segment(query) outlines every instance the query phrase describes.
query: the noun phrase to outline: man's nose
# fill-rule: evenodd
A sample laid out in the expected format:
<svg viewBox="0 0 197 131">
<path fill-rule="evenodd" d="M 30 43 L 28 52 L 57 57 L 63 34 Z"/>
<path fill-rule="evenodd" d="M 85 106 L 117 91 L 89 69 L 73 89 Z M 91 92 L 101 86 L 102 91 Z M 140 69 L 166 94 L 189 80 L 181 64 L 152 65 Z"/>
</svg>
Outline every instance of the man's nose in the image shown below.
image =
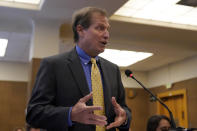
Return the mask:
<svg viewBox="0 0 197 131">
<path fill-rule="evenodd" d="M 107 29 L 104 33 L 104 37 L 107 41 L 109 38 L 109 31 Z"/>
</svg>

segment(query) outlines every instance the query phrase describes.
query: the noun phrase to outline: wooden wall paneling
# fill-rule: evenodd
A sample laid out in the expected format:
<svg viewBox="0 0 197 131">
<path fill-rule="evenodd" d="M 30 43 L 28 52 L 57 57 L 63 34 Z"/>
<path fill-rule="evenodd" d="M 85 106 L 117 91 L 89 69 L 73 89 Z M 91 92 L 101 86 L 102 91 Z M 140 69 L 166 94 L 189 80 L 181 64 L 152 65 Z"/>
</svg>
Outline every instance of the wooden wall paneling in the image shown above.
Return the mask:
<svg viewBox="0 0 197 131">
<path fill-rule="evenodd" d="M 27 103 L 31 95 L 32 90 L 34 86 L 36 76 L 39 69 L 40 65 L 42 59 L 38 58 L 32 58 L 30 70 L 29 75 L 30 76 L 28 84 L 28 88 L 27 92 L 28 96 Z"/>
<path fill-rule="evenodd" d="M 126 94 L 126 99 L 127 105 L 128 105 L 132 112 L 132 120 L 130 128 L 131 128 L 131 131 L 145 131 L 146 129 L 146 122 L 148 117 L 147 117 L 149 113 L 148 107 L 149 103 L 148 98 L 149 100 L 149 96 L 143 89 L 135 88 L 125 88 Z M 129 90 L 133 90 L 136 94 L 136 96 L 131 98 L 131 97 L 128 96 L 129 92 Z"/>
<path fill-rule="evenodd" d="M 26 102 L 27 94 L 26 96 L 27 88 L 27 82 L 22 82 L 4 81 L 0 81 L 0 120 L 0 130 L 3 131 L 14 131 L 12 130 L 16 127 L 24 127 L 25 125 L 25 116 Z"/>
<path fill-rule="evenodd" d="M 151 102 L 149 101 L 150 97 L 149 96 L 143 89 L 139 88 L 125 88 L 126 94 L 126 101 L 129 107 L 132 111 L 132 116 L 131 131 L 145 131 L 146 129 L 146 124 L 149 117 L 153 115 L 157 114 L 157 106 L 156 102 Z M 187 105 L 188 123 L 188 127 L 190 128 L 194 127 L 197 128 L 197 120 L 195 116 L 197 116 L 197 94 L 196 96 L 197 90 L 197 78 L 192 78 L 194 79 L 185 80 L 180 82 L 174 83 L 173 82 L 172 88 L 168 89 L 164 86 L 160 86 L 152 88 L 149 89 L 155 94 L 162 93 L 168 91 L 172 91 L 176 90 L 185 89 L 187 90 L 186 94 L 187 98 Z M 128 97 L 127 97 L 129 90 L 135 90 L 137 94 L 136 97 L 135 97 L 131 99 Z"/>
<path fill-rule="evenodd" d="M 188 122 L 188 126 L 189 128 L 196 127 L 197 127 L 197 120 L 195 116 L 197 116 L 197 101 L 196 103 L 197 99 L 197 94 L 196 96 L 197 90 L 197 78 L 193 78 L 193 79 L 186 80 L 175 83 L 173 83 L 172 88 L 168 89 L 167 90 L 165 86 L 154 87 L 156 88 L 151 88 L 151 91 L 155 93 L 153 94 L 156 94 L 168 91 L 172 91 L 182 89 L 186 89 L 187 91 L 187 106 Z M 148 115 L 153 115 L 157 113 L 156 108 L 156 102 L 155 104 L 154 102 L 152 106 L 149 106 L 149 111 L 151 112 L 149 112 L 150 114 Z M 155 109 L 154 110 L 150 110 L 150 109 L 153 105 L 155 107 Z"/>
</svg>

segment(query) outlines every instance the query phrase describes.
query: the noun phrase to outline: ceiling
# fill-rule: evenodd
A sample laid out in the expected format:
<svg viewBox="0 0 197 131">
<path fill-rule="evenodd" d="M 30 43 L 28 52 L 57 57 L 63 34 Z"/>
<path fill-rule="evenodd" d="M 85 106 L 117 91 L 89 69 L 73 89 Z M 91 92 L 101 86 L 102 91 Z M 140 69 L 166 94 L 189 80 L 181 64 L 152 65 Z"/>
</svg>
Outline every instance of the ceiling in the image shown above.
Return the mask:
<svg viewBox="0 0 197 131">
<path fill-rule="evenodd" d="M 111 28 L 110 32 L 111 36 L 110 43 L 108 48 L 123 49 L 137 51 L 151 52 L 154 53 L 154 56 L 130 66 L 131 70 L 143 71 L 147 71 L 179 61 L 197 55 L 197 31 L 160 26 L 155 26 L 141 23 L 133 22 L 126 22 L 114 20 L 110 20 Z M 70 22 L 71 18 L 73 12 L 78 9 L 87 6 L 94 6 L 98 7 L 105 8 L 110 15 L 111 15 L 124 4 L 126 0 L 117 1 L 109 0 L 101 2 L 101 0 L 82 0 L 78 1 L 64 0 L 46 0 L 43 7 L 40 11 L 27 10 L 12 8 L 0 7 L 0 37 L 5 37 L 9 39 L 6 55 L 4 58 L 0 58 L 0 61 L 9 61 L 24 62 L 28 62 L 29 54 L 29 48 L 31 39 L 32 31 L 32 22 L 34 19 L 55 20 L 59 21 L 60 23 L 65 21 Z"/>
</svg>

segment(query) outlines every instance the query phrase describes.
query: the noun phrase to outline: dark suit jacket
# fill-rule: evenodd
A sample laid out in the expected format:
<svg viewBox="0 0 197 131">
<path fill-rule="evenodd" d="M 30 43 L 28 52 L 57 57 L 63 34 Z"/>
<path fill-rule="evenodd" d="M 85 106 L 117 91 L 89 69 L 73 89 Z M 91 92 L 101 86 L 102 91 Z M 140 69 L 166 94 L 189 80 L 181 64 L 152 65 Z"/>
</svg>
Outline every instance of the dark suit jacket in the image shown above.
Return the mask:
<svg viewBox="0 0 197 131">
<path fill-rule="evenodd" d="M 67 122 L 69 107 L 73 106 L 77 103 L 79 99 L 90 93 L 84 72 L 81 64 L 80 59 L 76 52 L 75 48 L 69 52 L 62 54 L 46 58 L 42 60 L 36 79 L 36 80 L 28 106 L 26 119 L 29 124 L 40 128 L 47 129 L 47 131 L 77 131 L 81 130 L 88 131 L 95 131 L 95 125 L 86 125 L 78 123 L 74 123 L 73 127 L 68 127 L 68 122 Z M 125 103 L 125 94 L 123 86 L 121 80 L 119 68 L 115 65 L 108 61 L 100 57 L 99 58 L 99 63 L 103 77 L 104 88 L 104 92 L 105 110 L 107 118 L 108 123 L 114 122 L 115 115 L 113 107 L 111 103 L 111 97 L 114 96 L 119 104 L 124 108 L 127 113 L 127 117 L 131 117 L 131 113 Z M 87 103 L 87 105 L 92 105 L 92 101 L 90 99 Z"/>
</svg>

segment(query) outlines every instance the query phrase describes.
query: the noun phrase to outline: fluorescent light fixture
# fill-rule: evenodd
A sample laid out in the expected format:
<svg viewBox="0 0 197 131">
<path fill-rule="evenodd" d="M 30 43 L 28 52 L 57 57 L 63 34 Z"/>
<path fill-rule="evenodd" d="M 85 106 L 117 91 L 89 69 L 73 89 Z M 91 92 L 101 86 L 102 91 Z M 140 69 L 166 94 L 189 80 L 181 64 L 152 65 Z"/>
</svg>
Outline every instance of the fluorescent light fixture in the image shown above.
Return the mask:
<svg viewBox="0 0 197 131">
<path fill-rule="evenodd" d="M 187 25 L 197 26 L 197 8 L 190 6 L 188 6 L 177 4 L 180 0 L 129 0 L 128 2 L 123 5 L 120 9 L 115 12 L 114 16 L 121 16 L 129 18 L 134 21 L 134 18 L 138 18 L 148 20 L 155 21 L 159 21 L 163 22 L 180 24 Z"/>
<path fill-rule="evenodd" d="M 104 49 L 106 50 L 102 53 L 98 55 L 112 62 L 113 63 L 117 64 L 118 66 L 123 67 L 129 66 L 140 61 L 145 59 L 153 55 L 152 53 L 139 52 L 129 51 L 124 50 L 108 49 Z"/>
<path fill-rule="evenodd" d="M 30 4 L 39 4 L 40 2 L 40 0 L 0 0 L 0 1 L 13 2 L 23 3 Z"/>
<path fill-rule="evenodd" d="M 13 0 L 16 2 L 26 3 L 31 4 L 39 4 L 40 2 L 40 0 Z"/>
<path fill-rule="evenodd" d="M 8 40 L 6 39 L 1 39 L 0 37 L 0 57 L 4 57 L 6 50 L 8 42 Z"/>
<path fill-rule="evenodd" d="M 15 8 L 30 9 L 31 10 L 40 10 L 45 0 L 0 0 L 0 6 L 10 7 Z"/>
</svg>

